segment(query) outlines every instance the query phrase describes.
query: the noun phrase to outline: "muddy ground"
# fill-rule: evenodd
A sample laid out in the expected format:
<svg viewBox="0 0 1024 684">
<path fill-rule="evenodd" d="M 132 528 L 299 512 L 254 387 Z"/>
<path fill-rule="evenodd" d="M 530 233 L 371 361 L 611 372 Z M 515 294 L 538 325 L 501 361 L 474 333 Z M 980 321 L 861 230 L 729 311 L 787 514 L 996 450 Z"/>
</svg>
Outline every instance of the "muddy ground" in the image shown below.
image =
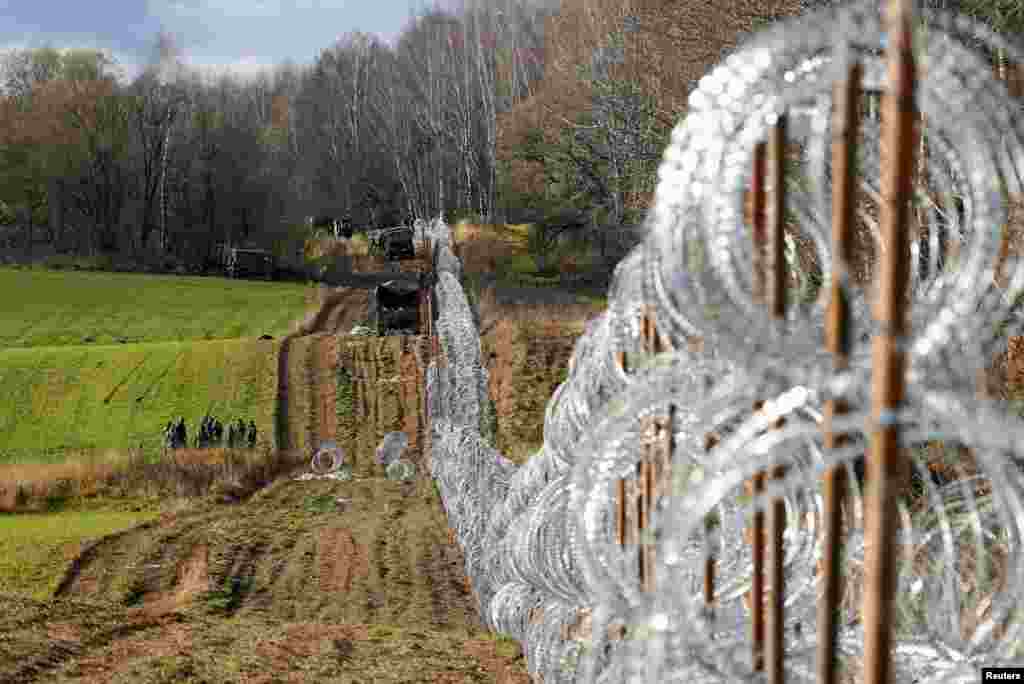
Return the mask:
<svg viewBox="0 0 1024 684">
<path fill-rule="evenodd" d="M 70 562 L 65 578 L 52 601 L 35 601 L 19 596 L 0 596 L 0 682 L 438 682 L 529 682 L 524 662 L 513 642 L 497 640 L 483 630 L 463 574 L 463 556 L 449 541 L 446 515 L 422 459 L 425 430 L 423 375 L 429 345 L 421 338 L 356 339 L 339 336 L 365 317 L 367 291 L 353 288 L 328 292 L 329 304 L 284 345 L 282 369 L 304 364 L 308 383 L 280 386 L 284 436 L 290 448 L 311 449 L 322 440 L 337 438 L 355 465 L 353 480 L 296 480 L 293 472 L 241 502 L 227 505 L 207 498 L 155 521 L 105 539 Z M 381 436 L 394 429 L 407 431 L 418 477 L 412 482 L 389 482 L 372 457 Z"/>
</svg>

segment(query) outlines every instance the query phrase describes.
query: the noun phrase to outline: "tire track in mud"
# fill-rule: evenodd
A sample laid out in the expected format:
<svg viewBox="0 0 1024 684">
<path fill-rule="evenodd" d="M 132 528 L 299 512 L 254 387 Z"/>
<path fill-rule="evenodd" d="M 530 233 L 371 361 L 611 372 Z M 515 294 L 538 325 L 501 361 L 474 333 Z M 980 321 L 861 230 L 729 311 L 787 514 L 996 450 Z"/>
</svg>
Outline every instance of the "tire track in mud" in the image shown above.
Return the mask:
<svg viewBox="0 0 1024 684">
<path fill-rule="evenodd" d="M 283 337 L 279 348 L 278 363 L 278 381 L 275 414 L 275 437 L 278 450 L 287 452 L 295 448 L 289 433 L 289 427 L 293 418 L 290 408 L 291 394 L 289 386 L 289 376 L 290 358 L 293 351 L 292 344 L 295 339 L 319 333 L 337 334 L 340 329 L 351 326 L 363 318 L 369 294 L 365 291 L 353 288 L 342 288 L 322 295 L 321 303 L 317 311 L 300 324 L 299 329 Z"/>
<path fill-rule="evenodd" d="M 71 562 L 53 595 L 56 598 L 72 595 L 108 594 L 115 578 L 113 573 L 103 572 L 112 565 L 121 566 L 120 556 L 132 554 L 136 560 L 135 565 L 147 568 L 157 562 L 163 563 L 176 550 L 178 540 L 208 522 L 208 515 L 200 514 L 190 519 L 173 519 L 167 532 L 150 537 L 152 531 L 168 527 L 168 519 L 153 520 L 101 538 L 85 549 Z M 129 586 L 138 586 L 140 597 L 151 591 L 156 583 L 155 573 L 150 573 L 144 579 L 136 578 Z M 93 576 L 89 570 L 98 571 L 102 574 L 102 580 Z"/>
<path fill-rule="evenodd" d="M 64 575 L 54 592 L 53 597 L 58 598 L 73 592 L 80 578 L 84 567 L 98 559 L 101 550 L 129 535 L 150 529 L 158 525 L 158 521 L 151 521 L 135 527 L 114 533 L 101 538 L 84 549 L 76 556 L 65 571 Z"/>
<path fill-rule="evenodd" d="M 369 574 L 369 562 L 366 546 L 357 542 L 349 530 L 342 528 L 331 527 L 321 529 L 318 536 L 319 586 L 321 592 L 349 592 L 355 579 Z"/>
<path fill-rule="evenodd" d="M 429 337 L 347 339 L 342 341 L 341 361 L 353 383 L 353 414 L 350 418 L 354 434 L 355 476 L 365 478 L 382 478 L 381 468 L 373 463 L 374 448 L 384 434 L 396 430 L 405 432 L 410 440 L 405 456 L 415 464 L 419 481 L 429 487 L 430 474 L 427 468 L 428 430 L 425 391 L 425 367 L 429 360 Z M 405 508 L 400 502 L 394 520 L 390 519 L 368 541 L 376 584 L 389 586 L 387 613 L 399 616 L 408 606 L 405 596 L 394 584 L 404 577 L 414 577 L 413 584 L 426 593 L 425 616 L 436 630 L 482 630 L 475 598 L 467 587 L 464 575 L 464 558 L 459 547 L 444 543 L 442 530 L 415 539 L 401 538 Z M 415 484 L 403 497 L 415 496 Z"/>
<path fill-rule="evenodd" d="M 340 434 L 351 440 L 351 449 L 347 449 L 357 477 L 379 477 L 383 474 L 374 461 L 375 449 L 387 432 L 403 431 L 410 439 L 404 457 L 416 465 L 421 476 L 427 476 L 425 453 L 427 441 L 425 386 L 426 340 L 419 336 L 402 337 L 341 338 L 338 364 L 344 368 L 351 382 L 352 413 L 339 428 Z"/>
<path fill-rule="evenodd" d="M 260 586 L 254 588 L 249 597 L 245 610 L 249 612 L 259 612 L 268 613 L 274 611 L 274 594 L 279 582 L 285 575 L 285 570 L 294 559 L 296 547 L 301 539 L 299 535 L 290 535 L 285 538 L 284 544 L 268 550 L 265 556 L 277 558 L 267 567 L 266 578 Z"/>
<path fill-rule="evenodd" d="M 266 553 L 266 543 L 258 542 L 253 544 L 246 544 L 232 549 L 230 566 L 228 572 L 220 578 L 221 594 L 225 602 L 223 610 L 226 617 L 233 617 L 243 606 L 249 596 L 253 591 L 257 566 Z"/>
<path fill-rule="evenodd" d="M 80 655 L 84 650 L 82 645 L 54 640 L 49 646 L 46 652 L 29 659 L 16 670 L 2 680 L 4 684 L 19 684 L 37 681 L 42 676 L 59 668 L 67 661 Z"/>
</svg>

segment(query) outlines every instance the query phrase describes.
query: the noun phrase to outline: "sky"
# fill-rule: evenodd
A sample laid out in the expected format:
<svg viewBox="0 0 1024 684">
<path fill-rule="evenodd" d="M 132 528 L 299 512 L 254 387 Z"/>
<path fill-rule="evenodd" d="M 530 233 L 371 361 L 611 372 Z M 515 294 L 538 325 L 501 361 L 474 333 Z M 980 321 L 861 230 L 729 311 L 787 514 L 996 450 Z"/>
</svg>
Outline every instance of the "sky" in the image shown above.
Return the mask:
<svg viewBox="0 0 1024 684">
<path fill-rule="evenodd" d="M 389 42 L 396 38 L 414 12 L 426 6 L 426 0 L 0 0 L 0 50 L 48 45 L 58 48 L 97 48 L 113 56 L 129 79 L 152 60 L 157 33 L 165 30 L 177 40 L 184 64 L 213 71 L 227 70 L 244 76 L 287 60 L 306 65 L 344 34 L 356 30 L 374 34 Z"/>
</svg>

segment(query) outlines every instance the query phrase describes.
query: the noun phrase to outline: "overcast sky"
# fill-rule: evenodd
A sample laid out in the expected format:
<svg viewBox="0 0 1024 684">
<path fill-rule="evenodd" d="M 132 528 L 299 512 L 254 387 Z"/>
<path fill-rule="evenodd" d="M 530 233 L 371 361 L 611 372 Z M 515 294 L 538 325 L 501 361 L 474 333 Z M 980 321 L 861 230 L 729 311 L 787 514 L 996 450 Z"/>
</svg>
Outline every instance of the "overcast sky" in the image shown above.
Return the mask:
<svg viewBox="0 0 1024 684">
<path fill-rule="evenodd" d="M 297 63 L 310 63 L 321 49 L 331 46 L 339 36 L 354 30 L 375 34 L 390 42 L 409 21 L 414 9 L 436 4 L 428 0 L 0 0 L 0 49 L 43 46 L 93 48 L 109 51 L 130 77 L 150 60 L 157 33 L 162 29 L 174 35 L 184 52 L 184 63 L 246 73 L 289 59 Z"/>
</svg>

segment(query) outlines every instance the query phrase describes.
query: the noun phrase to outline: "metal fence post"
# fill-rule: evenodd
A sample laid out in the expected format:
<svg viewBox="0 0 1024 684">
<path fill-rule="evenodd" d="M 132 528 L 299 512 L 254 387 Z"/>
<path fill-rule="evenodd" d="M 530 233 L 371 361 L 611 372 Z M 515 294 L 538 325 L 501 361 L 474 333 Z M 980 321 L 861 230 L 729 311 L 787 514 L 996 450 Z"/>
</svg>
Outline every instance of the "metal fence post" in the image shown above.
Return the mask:
<svg viewBox="0 0 1024 684">
<path fill-rule="evenodd" d="M 766 255 L 767 231 L 765 219 L 767 154 L 765 143 L 758 143 L 754 149 L 752 182 L 751 183 L 753 263 L 752 297 L 756 301 L 764 302 L 767 292 Z M 753 578 L 750 594 L 751 626 L 751 645 L 754 671 L 762 671 L 764 666 L 763 658 L 765 633 L 764 609 L 764 511 L 755 509 L 749 534 L 752 547 Z M 763 493 L 764 473 L 757 473 L 747 484 L 747 494 L 756 500 Z M 752 408 L 756 413 L 763 405 L 763 401 L 757 400 Z"/>
<path fill-rule="evenodd" d="M 872 361 L 872 430 L 867 468 L 868 487 L 866 531 L 866 590 L 863 606 L 863 619 L 865 626 L 865 684 L 888 684 L 891 680 L 892 608 L 896 575 L 894 537 L 899 521 L 896 509 L 896 496 L 905 477 L 905 458 L 900 452 L 900 434 L 896 414 L 904 397 L 905 352 L 900 349 L 900 342 L 907 329 L 907 304 L 904 296 L 909 278 L 907 215 L 915 168 L 912 130 L 915 116 L 916 75 L 913 55 L 911 26 L 913 7 L 911 0 L 888 0 L 885 19 L 887 36 L 888 88 L 884 95 L 882 127 L 882 200 L 880 220 L 883 240 L 889 247 L 881 256 L 880 285 L 875 315 L 878 328 L 873 338 Z"/>
<path fill-rule="evenodd" d="M 772 319 L 784 321 L 786 313 L 787 273 L 785 267 L 785 218 L 786 198 L 784 177 L 787 130 L 787 119 L 783 113 L 771 131 L 768 144 L 769 157 L 768 172 L 771 189 L 767 226 L 769 241 L 769 288 L 767 301 Z M 784 551 L 783 546 L 786 523 L 786 510 L 784 498 L 774 498 L 768 506 L 768 540 L 770 544 L 770 557 L 769 576 L 770 584 L 767 643 L 766 651 L 769 683 L 782 684 L 784 677 L 784 574 L 783 569 Z M 786 471 L 784 466 L 776 466 L 769 470 L 768 478 L 782 479 Z M 785 420 L 780 418 L 773 427 L 780 428 Z"/>
<path fill-rule="evenodd" d="M 829 305 L 827 315 L 827 345 L 833 356 L 834 369 L 839 372 L 847 367 L 850 348 L 848 291 L 852 250 L 851 234 L 854 216 L 856 164 L 859 124 L 857 104 L 861 87 L 862 67 L 858 62 L 850 65 L 845 79 L 836 85 L 832 127 L 833 181 L 832 232 L 832 261 Z M 838 466 L 829 469 L 824 475 L 823 490 L 824 507 L 823 594 L 818 609 L 818 635 L 817 676 L 819 684 L 837 684 L 836 646 L 838 634 L 837 610 L 840 598 L 840 577 L 843 488 L 845 484 L 845 468 Z M 841 445 L 841 438 L 831 430 L 833 418 L 845 412 L 843 402 L 828 400 L 825 406 L 823 424 L 825 449 L 833 449 Z"/>
</svg>

